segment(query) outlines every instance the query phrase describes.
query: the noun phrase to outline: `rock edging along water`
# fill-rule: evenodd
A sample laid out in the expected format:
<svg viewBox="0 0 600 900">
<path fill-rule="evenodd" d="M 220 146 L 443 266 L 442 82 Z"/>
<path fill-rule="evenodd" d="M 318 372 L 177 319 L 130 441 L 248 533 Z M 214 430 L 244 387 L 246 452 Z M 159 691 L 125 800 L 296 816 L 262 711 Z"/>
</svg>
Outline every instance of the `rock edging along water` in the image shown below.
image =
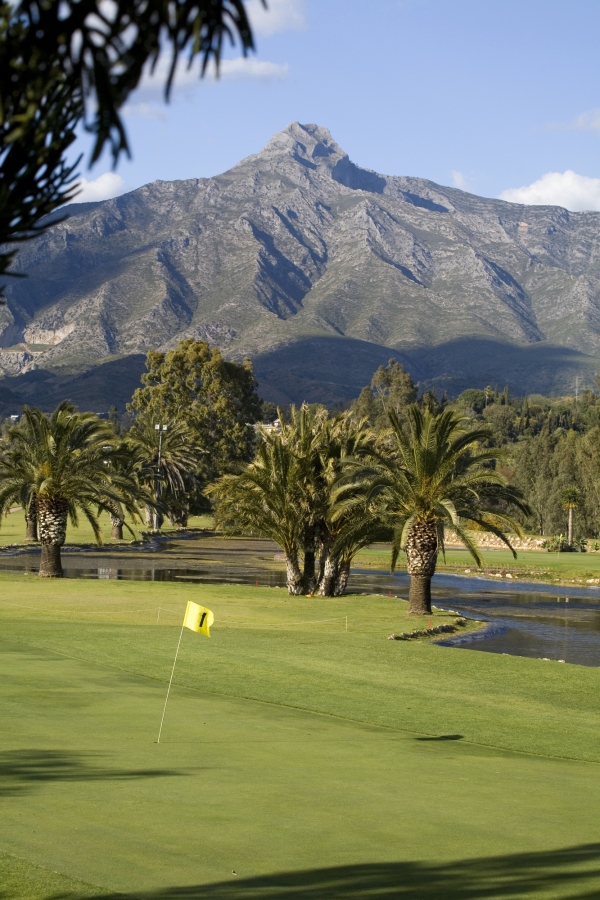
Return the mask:
<svg viewBox="0 0 600 900">
<path fill-rule="evenodd" d="M 465 627 L 469 622 L 466 618 L 461 617 L 456 619 L 454 624 L 447 623 L 422 630 L 415 630 L 411 632 L 403 632 L 399 634 L 392 633 L 387 640 L 405 641 L 427 636 L 433 636 L 445 633 L 453 633 L 461 627 Z"/>
</svg>

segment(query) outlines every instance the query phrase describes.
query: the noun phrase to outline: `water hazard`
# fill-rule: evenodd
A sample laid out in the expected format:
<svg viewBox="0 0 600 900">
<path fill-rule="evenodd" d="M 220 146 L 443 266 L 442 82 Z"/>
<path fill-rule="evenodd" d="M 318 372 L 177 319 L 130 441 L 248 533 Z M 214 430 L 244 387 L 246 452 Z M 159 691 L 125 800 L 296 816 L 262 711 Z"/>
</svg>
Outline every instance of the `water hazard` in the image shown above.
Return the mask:
<svg viewBox="0 0 600 900">
<path fill-rule="evenodd" d="M 482 578 L 470 578 L 442 574 L 435 576 L 432 591 L 435 605 L 488 623 L 483 631 L 438 641 L 440 645 L 489 652 L 563 661 L 587 666 L 600 667 L 600 589 L 551 588 L 540 584 L 511 585 Z M 172 565 L 168 559 L 84 556 L 64 554 L 63 563 L 66 577 L 82 578 L 203 583 L 237 583 L 285 587 L 285 572 L 281 569 L 234 559 L 229 562 L 225 559 L 196 565 Z M 351 574 L 348 590 L 355 593 L 378 593 L 407 598 L 409 580 L 405 573 L 391 574 L 381 571 L 355 569 Z M 2 560 L 3 570 L 38 573 L 34 559 Z"/>
</svg>

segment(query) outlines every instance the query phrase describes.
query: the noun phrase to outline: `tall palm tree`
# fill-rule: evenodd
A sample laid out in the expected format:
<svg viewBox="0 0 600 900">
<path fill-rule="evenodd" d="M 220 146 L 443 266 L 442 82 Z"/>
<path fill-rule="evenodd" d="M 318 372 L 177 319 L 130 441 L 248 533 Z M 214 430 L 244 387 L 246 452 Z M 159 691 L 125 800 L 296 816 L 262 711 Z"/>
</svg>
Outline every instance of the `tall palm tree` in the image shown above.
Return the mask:
<svg viewBox="0 0 600 900">
<path fill-rule="evenodd" d="M 516 557 L 506 531 L 521 534 L 520 526 L 508 510 L 512 506 L 529 515 L 529 510 L 521 492 L 509 484 L 491 465 L 502 455 L 496 448 L 483 449 L 481 445 L 491 436 L 487 429 L 467 430 L 468 420 L 447 409 L 438 414 L 412 406 L 408 412 L 408 429 L 403 427 L 395 413 L 390 413 L 390 430 L 385 448 L 379 452 L 377 463 L 371 466 L 356 466 L 353 475 L 338 488 L 337 503 L 348 515 L 354 507 L 360 515 L 360 504 L 366 501 L 368 514 L 377 516 L 393 529 L 392 556 L 391 566 L 394 570 L 400 550 L 405 551 L 410 578 L 409 613 L 419 615 L 431 613 L 431 579 L 435 572 L 439 552 L 444 552 L 445 528 L 451 528 L 480 567 L 482 561 L 472 529 L 491 532 L 503 541 Z"/>
<path fill-rule="evenodd" d="M 159 506 L 158 527 L 162 522 L 162 515 L 171 497 L 174 501 L 179 513 L 188 493 L 197 490 L 203 480 L 201 473 L 204 451 L 193 443 L 186 425 L 181 421 L 170 421 L 166 431 L 161 432 L 157 431 L 153 420 L 147 417 L 139 417 L 125 437 L 124 444 L 131 456 L 135 476 L 146 491 L 162 495 L 162 503 L 157 495 L 154 504 Z M 154 513 L 152 504 L 148 504 L 146 510 L 146 522 L 151 527 Z"/>
<path fill-rule="evenodd" d="M 238 475 L 225 475 L 206 492 L 217 501 L 215 519 L 217 526 L 233 527 L 241 529 L 247 533 L 268 537 L 280 546 L 285 554 L 288 592 L 292 595 L 302 594 L 304 590 L 304 580 L 299 561 L 299 549 L 303 533 L 304 522 L 300 512 L 303 499 L 302 494 L 301 465 L 288 445 L 278 435 L 263 433 L 255 460 Z"/>
<path fill-rule="evenodd" d="M 321 459 L 320 490 L 325 507 L 323 517 L 319 524 L 320 542 L 320 569 L 318 583 L 318 593 L 322 596 L 339 596 L 345 592 L 353 558 L 359 550 L 378 540 L 389 538 L 389 532 L 377 517 L 369 514 L 368 510 L 357 508 L 355 504 L 349 512 L 345 503 L 338 505 L 335 501 L 337 486 L 348 467 L 360 464 L 374 455 L 375 435 L 367 426 L 367 419 L 355 421 L 351 414 L 342 414 L 324 423 L 320 452 Z"/>
<path fill-rule="evenodd" d="M 574 510 L 578 508 L 581 496 L 579 489 L 575 487 L 566 489 L 562 493 L 562 501 L 563 509 L 568 510 L 568 536 L 567 541 L 569 549 L 573 547 L 573 516 Z"/>
<path fill-rule="evenodd" d="M 52 414 L 47 415 L 37 409 L 25 407 L 20 423 L 8 430 L 6 442 L 0 453 L 0 513 L 6 513 L 13 502 L 20 502 L 25 509 L 31 509 L 32 501 L 36 501 L 39 537 L 42 549 L 39 573 L 41 577 L 61 577 L 63 573 L 61 562 L 61 548 L 65 541 L 68 518 L 76 526 L 80 510 L 87 519 L 99 544 L 101 540 L 97 509 L 106 507 L 108 501 L 121 513 L 126 510 L 132 515 L 136 514 L 135 502 L 136 484 L 128 477 L 111 471 L 110 459 L 117 453 L 112 426 L 91 413 L 79 413 L 71 403 L 64 401 Z"/>
<path fill-rule="evenodd" d="M 299 408 L 292 406 L 289 412 L 289 422 L 285 422 L 278 410 L 281 431 L 271 439 L 279 440 L 293 457 L 297 496 L 295 502 L 295 513 L 301 521 L 299 551 L 303 559 L 303 593 L 312 594 L 316 592 L 319 578 L 316 565 L 317 552 L 323 547 L 323 524 L 327 511 L 328 502 L 325 473 L 328 463 L 326 448 L 330 438 L 330 425 L 326 408 L 321 406 L 313 407 L 304 404 Z"/>
<path fill-rule="evenodd" d="M 110 478 L 117 477 L 122 485 L 129 484 L 134 488 L 134 493 L 130 499 L 135 504 L 143 503 L 146 508 L 154 509 L 156 504 L 154 498 L 148 491 L 140 479 L 140 475 L 144 470 L 144 457 L 134 445 L 120 439 L 111 449 L 111 453 L 104 463 Z M 111 538 L 115 540 L 123 540 L 123 528 L 127 529 L 133 537 L 134 531 L 127 525 L 124 517 L 125 511 L 123 507 L 106 497 L 103 503 L 99 504 L 99 511 L 105 511 L 109 514 L 111 525 Z"/>
</svg>

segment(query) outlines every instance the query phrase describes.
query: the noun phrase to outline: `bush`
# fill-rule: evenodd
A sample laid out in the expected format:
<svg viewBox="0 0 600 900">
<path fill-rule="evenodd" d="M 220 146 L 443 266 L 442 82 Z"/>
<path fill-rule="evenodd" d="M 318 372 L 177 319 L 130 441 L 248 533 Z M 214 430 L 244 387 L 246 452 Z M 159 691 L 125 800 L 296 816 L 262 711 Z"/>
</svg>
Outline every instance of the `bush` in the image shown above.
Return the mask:
<svg viewBox="0 0 600 900">
<path fill-rule="evenodd" d="M 549 552 L 586 552 L 588 541 L 584 538 L 580 538 L 574 541 L 572 546 L 569 545 L 564 535 L 559 535 L 548 539 L 543 542 L 541 546 Z M 600 545 L 597 541 L 591 549 L 600 549 Z"/>
</svg>

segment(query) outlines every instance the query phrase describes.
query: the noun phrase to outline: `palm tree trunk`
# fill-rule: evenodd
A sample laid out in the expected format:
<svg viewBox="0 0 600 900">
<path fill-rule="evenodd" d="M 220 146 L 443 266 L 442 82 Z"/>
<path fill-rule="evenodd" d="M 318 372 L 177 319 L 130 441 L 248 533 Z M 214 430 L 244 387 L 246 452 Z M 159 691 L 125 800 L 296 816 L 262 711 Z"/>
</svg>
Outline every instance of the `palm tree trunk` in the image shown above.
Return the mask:
<svg viewBox="0 0 600 900">
<path fill-rule="evenodd" d="M 304 559 L 304 568 L 303 579 L 306 593 L 311 595 L 315 593 L 317 585 L 316 570 L 316 557 L 315 550 L 313 549 L 305 552 Z"/>
<path fill-rule="evenodd" d="M 37 542 L 38 540 L 37 517 L 32 517 L 26 514 L 25 519 L 26 525 L 25 542 Z"/>
<path fill-rule="evenodd" d="M 323 575 L 321 579 L 318 592 L 320 596 L 329 597 L 335 596 L 334 594 L 338 572 L 339 557 L 327 551 L 324 562 L 323 571 Z"/>
<path fill-rule="evenodd" d="M 66 536 L 68 507 L 67 501 L 61 498 L 38 498 L 39 537 L 42 547 L 39 573 L 39 577 L 63 577 L 60 548 L 64 544 Z"/>
<path fill-rule="evenodd" d="M 568 544 L 571 548 L 573 544 L 573 507 L 570 506 L 568 510 Z"/>
<path fill-rule="evenodd" d="M 57 578 L 64 577 L 61 560 L 61 545 L 48 543 L 46 544 L 42 543 L 41 550 L 41 556 L 39 574 L 40 577 L 50 577 Z"/>
<path fill-rule="evenodd" d="M 304 589 L 307 594 L 314 594 L 317 588 L 316 565 L 316 530 L 314 525 L 306 527 L 304 538 L 304 562 L 303 573 Z"/>
<path fill-rule="evenodd" d="M 350 560 L 342 559 L 338 563 L 334 589 L 334 596 L 340 596 L 344 594 L 347 584 L 350 572 Z"/>
<path fill-rule="evenodd" d="M 31 498 L 29 506 L 25 513 L 26 531 L 25 538 L 25 542 L 38 542 L 38 507 L 37 498 L 34 492 Z"/>
<path fill-rule="evenodd" d="M 431 576 L 427 575 L 411 575 L 410 577 L 408 614 L 415 615 L 426 615 L 431 613 Z"/>
<path fill-rule="evenodd" d="M 187 528 L 188 520 L 188 514 L 187 510 L 182 510 L 173 510 L 169 511 L 168 516 L 171 526 L 176 527 L 180 527 Z"/>
<path fill-rule="evenodd" d="M 298 561 L 298 556 L 294 553 L 286 553 L 286 570 L 288 594 L 293 595 L 299 595 L 303 594 L 303 580 Z"/>
<path fill-rule="evenodd" d="M 416 521 L 410 530 L 405 549 L 407 560 L 407 570 L 410 576 L 409 599 L 408 614 L 417 615 L 426 615 L 431 613 L 431 579 L 435 571 L 438 553 L 437 530 L 436 523 L 431 521 Z"/>
<path fill-rule="evenodd" d="M 119 514 L 118 507 L 110 502 L 108 504 L 110 510 L 111 532 L 111 539 L 122 540 L 123 538 L 123 520 Z"/>
</svg>

